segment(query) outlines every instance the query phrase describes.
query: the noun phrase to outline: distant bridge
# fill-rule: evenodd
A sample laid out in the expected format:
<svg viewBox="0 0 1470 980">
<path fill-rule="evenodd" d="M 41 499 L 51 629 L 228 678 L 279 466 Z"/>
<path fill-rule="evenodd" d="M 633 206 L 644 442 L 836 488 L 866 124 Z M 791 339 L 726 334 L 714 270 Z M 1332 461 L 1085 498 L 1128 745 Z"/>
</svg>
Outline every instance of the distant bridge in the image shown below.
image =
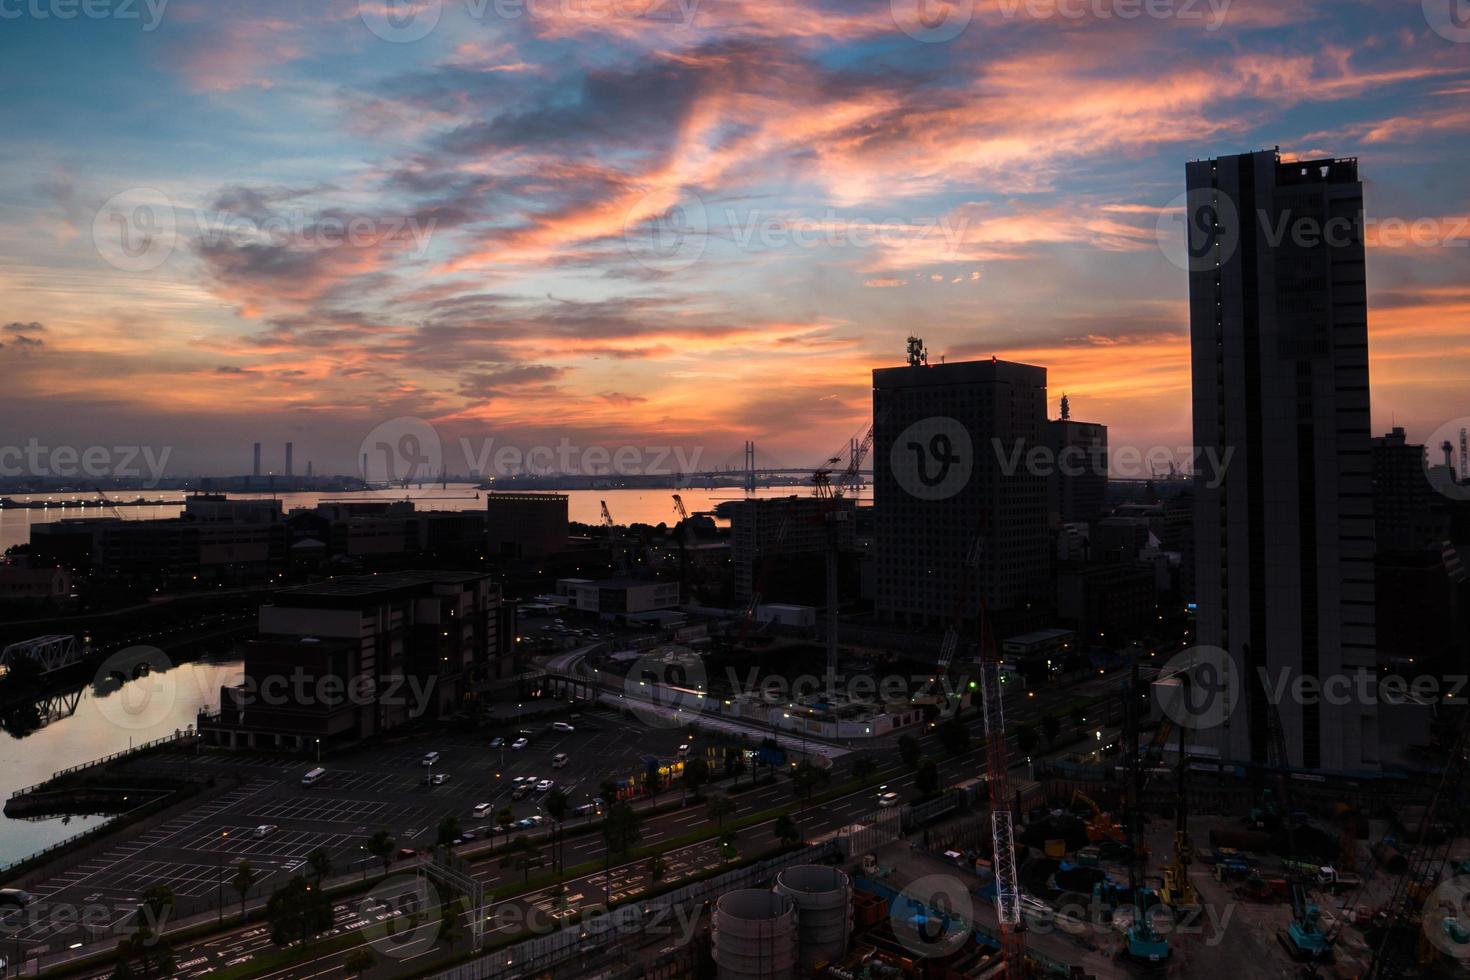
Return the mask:
<svg viewBox="0 0 1470 980">
<path fill-rule="evenodd" d="M 0 653 L 0 676 L 10 672 L 18 661 L 22 659 L 34 662 L 40 669 L 40 676 L 45 676 L 79 663 L 85 658 L 85 651 L 77 642 L 75 636 L 54 634 L 42 636 L 8 645 Z"/>
</svg>

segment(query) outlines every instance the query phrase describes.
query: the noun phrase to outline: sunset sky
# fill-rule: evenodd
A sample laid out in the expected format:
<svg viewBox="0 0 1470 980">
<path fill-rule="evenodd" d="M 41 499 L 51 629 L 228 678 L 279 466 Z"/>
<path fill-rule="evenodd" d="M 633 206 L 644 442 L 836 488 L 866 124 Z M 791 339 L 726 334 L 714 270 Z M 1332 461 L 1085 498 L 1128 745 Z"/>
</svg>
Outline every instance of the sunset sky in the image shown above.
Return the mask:
<svg viewBox="0 0 1470 980">
<path fill-rule="evenodd" d="M 1358 156 L 1370 222 L 1369 295 L 1375 432 L 1396 422 L 1420 439 L 1470 406 L 1470 30 L 1420 0 L 1086 0 L 993 0 L 913 11 L 914 0 L 420 0 L 152 0 L 94 0 L 106 16 L 61 18 L 65 0 L 0 0 L 0 364 L 5 380 L 2 443 L 174 446 L 171 472 L 247 472 L 251 442 L 295 442 L 299 470 L 354 472 L 361 439 L 394 417 L 429 419 L 448 443 L 462 436 L 527 447 L 542 443 L 701 447 L 705 465 L 737 465 L 747 437 L 770 463 L 814 464 L 867 424 L 871 368 L 902 363 L 906 334 L 922 335 L 934 360 L 997 356 L 1047 366 L 1053 415 L 1064 390 L 1078 418 L 1109 423 L 1115 447 L 1190 443 L 1187 292 L 1180 213 L 1186 160 L 1277 146 L 1288 156 Z"/>
</svg>

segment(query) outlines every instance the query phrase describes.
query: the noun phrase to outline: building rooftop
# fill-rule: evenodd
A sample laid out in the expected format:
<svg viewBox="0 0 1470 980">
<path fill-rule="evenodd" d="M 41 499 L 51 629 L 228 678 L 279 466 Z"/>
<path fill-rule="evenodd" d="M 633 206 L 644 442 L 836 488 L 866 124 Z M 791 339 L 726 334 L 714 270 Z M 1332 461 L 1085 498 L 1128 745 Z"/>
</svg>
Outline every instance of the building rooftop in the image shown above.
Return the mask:
<svg viewBox="0 0 1470 980">
<path fill-rule="evenodd" d="M 327 581 L 282 590 L 277 596 L 281 598 L 297 598 L 316 597 L 327 598 L 360 597 L 428 584 L 463 584 L 485 578 L 483 573 L 450 571 L 411 570 L 398 572 L 368 575 L 344 576 Z"/>
</svg>

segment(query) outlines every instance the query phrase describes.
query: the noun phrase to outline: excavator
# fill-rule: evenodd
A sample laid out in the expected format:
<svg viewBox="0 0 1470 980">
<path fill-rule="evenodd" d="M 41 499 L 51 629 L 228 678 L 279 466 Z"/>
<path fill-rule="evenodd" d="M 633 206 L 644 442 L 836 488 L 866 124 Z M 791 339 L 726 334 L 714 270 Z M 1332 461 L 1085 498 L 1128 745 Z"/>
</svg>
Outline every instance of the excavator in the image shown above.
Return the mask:
<svg viewBox="0 0 1470 980">
<path fill-rule="evenodd" d="M 1121 823 L 1110 814 L 1102 811 L 1099 805 L 1090 797 L 1077 790 L 1074 794 L 1072 801 L 1073 808 L 1079 802 L 1085 804 L 1092 813 L 1084 826 L 1088 840 L 1093 843 L 1108 840 L 1121 842 L 1126 840 L 1126 835 Z"/>
</svg>

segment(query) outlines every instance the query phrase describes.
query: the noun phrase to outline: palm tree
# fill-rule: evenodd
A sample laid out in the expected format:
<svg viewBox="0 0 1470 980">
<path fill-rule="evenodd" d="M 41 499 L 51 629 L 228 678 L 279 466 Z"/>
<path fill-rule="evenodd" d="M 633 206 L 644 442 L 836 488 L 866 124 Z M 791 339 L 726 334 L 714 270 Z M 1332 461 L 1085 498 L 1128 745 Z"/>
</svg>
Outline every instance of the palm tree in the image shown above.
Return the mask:
<svg viewBox="0 0 1470 980">
<path fill-rule="evenodd" d="M 735 804 L 728 796 L 721 794 L 715 794 L 710 797 L 707 804 L 707 811 L 711 819 L 716 820 L 719 829 L 723 830 L 723 820 L 737 809 Z"/>
<path fill-rule="evenodd" d="M 232 886 L 239 893 L 241 905 L 242 921 L 245 916 L 245 904 L 249 892 L 257 880 L 257 876 L 248 860 L 241 860 L 237 866 L 236 872 L 232 880 Z"/>
<path fill-rule="evenodd" d="M 319 847 L 312 850 L 306 857 L 306 862 L 311 869 L 315 877 L 317 887 L 320 889 L 324 878 L 332 872 L 332 863 L 330 857 L 325 849 Z"/>
<path fill-rule="evenodd" d="M 396 839 L 385 829 L 379 829 L 369 839 L 367 845 L 368 852 L 383 862 L 385 874 L 388 869 L 390 859 L 396 848 Z"/>
<path fill-rule="evenodd" d="M 543 802 L 544 808 L 554 824 L 555 836 L 553 843 L 553 866 L 564 870 L 564 855 L 559 854 L 559 849 L 562 844 L 562 825 L 569 808 L 569 800 L 561 789 L 553 789 L 548 793 Z"/>
<path fill-rule="evenodd" d="M 501 868 L 513 866 L 524 872 L 523 884 L 529 881 L 529 872 L 540 865 L 539 849 L 528 837 L 520 836 L 512 843 L 507 854 L 501 861 Z"/>
<path fill-rule="evenodd" d="M 646 865 L 646 872 L 650 881 L 650 887 L 656 886 L 659 881 L 665 876 L 667 869 L 664 859 L 659 855 L 655 854 L 650 857 Z"/>
<path fill-rule="evenodd" d="M 788 814 L 781 814 L 776 819 L 773 829 L 774 834 L 780 842 L 788 846 L 799 843 L 802 839 L 802 834 Z"/>
<path fill-rule="evenodd" d="M 504 805 L 497 811 L 496 820 L 496 824 L 505 835 L 508 841 L 509 835 L 516 818 L 512 809 L 509 805 Z"/>
</svg>

